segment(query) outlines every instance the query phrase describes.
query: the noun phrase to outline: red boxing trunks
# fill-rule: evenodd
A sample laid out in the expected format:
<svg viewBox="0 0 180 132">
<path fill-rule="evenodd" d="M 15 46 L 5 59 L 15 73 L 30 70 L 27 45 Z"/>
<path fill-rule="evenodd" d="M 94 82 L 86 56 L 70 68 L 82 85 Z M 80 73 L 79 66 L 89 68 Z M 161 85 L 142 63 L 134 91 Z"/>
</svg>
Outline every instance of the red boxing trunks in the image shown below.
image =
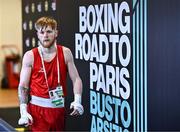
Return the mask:
<svg viewBox="0 0 180 132">
<path fill-rule="evenodd" d="M 29 103 L 28 111 L 31 113 L 33 119 L 33 123 L 30 127 L 31 130 L 34 131 L 64 131 L 65 123 L 65 108 L 47 108 L 39 106 Z"/>
</svg>

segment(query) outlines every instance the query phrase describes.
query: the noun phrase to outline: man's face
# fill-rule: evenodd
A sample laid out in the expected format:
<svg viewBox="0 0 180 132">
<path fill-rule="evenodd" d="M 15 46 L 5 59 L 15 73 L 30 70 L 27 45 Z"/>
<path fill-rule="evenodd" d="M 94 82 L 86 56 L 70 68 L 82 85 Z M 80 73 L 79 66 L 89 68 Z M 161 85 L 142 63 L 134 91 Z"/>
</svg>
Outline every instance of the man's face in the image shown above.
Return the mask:
<svg viewBox="0 0 180 132">
<path fill-rule="evenodd" d="M 49 26 L 45 27 L 44 27 L 38 30 L 37 33 L 38 38 L 41 44 L 44 48 L 50 48 L 54 43 L 56 39 L 57 35 L 57 30 L 54 30 Z"/>
</svg>

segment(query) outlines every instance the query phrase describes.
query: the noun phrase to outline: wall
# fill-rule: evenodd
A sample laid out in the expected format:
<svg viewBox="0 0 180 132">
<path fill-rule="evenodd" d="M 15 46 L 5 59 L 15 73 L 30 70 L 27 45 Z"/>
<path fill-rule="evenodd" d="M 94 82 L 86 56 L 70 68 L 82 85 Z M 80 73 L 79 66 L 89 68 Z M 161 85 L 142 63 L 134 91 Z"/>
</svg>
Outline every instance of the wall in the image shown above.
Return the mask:
<svg viewBox="0 0 180 132">
<path fill-rule="evenodd" d="M 179 104 L 180 96 L 180 83 L 179 79 L 180 75 L 180 51 L 179 53 L 180 45 L 180 16 L 179 12 L 180 2 L 179 0 L 149 0 L 148 5 L 148 100 L 148 131 L 179 131 L 180 129 L 179 121 L 180 115 L 180 102 Z"/>
<path fill-rule="evenodd" d="M 2 3 L 1 5 L 2 1 L 0 1 L 0 46 L 2 42 L 2 34 L 1 36 L 2 32 Z M 2 59 L 2 52 L 0 52 L 0 80 L 2 77 L 2 63 L 1 65 Z"/>
<path fill-rule="evenodd" d="M 2 3 L 1 5 L 2 1 L 0 1 L 0 44 L 2 41 L 2 34 L 1 36 L 2 32 L 1 33 L 2 30 Z"/>
<path fill-rule="evenodd" d="M 20 56 L 22 53 L 22 31 L 21 27 L 22 23 L 21 9 L 21 0 L 0 0 L 0 51 L 1 49 L 0 56 L 0 80 L 1 80 L 4 74 L 3 71 L 3 65 L 4 57 L 5 55 L 3 51 L 2 53 L 2 49 L 1 46 L 4 45 L 12 44 L 16 46 L 19 50 Z M 10 52 L 5 52 L 8 53 Z"/>
</svg>

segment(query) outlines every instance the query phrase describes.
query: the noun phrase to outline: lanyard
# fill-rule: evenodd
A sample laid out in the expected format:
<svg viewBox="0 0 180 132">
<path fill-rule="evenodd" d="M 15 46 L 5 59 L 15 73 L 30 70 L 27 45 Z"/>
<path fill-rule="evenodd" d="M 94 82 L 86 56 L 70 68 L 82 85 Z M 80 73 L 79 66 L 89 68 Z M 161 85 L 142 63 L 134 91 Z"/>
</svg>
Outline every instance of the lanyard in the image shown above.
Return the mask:
<svg viewBox="0 0 180 132">
<path fill-rule="evenodd" d="M 48 90 L 50 90 L 48 82 L 47 75 L 45 67 L 43 58 L 42 53 L 43 55 L 42 51 L 40 47 L 38 47 L 38 49 L 40 56 L 43 68 L 45 78 L 47 87 L 48 87 Z M 59 69 L 59 65 L 58 52 L 57 46 L 56 45 L 57 54 L 56 52 L 57 56 L 56 59 L 57 57 L 57 63 L 58 77 L 58 84 L 60 84 L 60 78 Z"/>
</svg>

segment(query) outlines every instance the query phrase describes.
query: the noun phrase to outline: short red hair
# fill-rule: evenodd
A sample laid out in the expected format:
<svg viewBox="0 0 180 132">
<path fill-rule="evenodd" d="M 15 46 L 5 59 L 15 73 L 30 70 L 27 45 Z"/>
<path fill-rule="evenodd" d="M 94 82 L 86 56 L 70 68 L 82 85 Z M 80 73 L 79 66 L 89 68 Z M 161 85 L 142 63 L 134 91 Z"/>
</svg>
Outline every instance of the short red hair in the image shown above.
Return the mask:
<svg viewBox="0 0 180 132">
<path fill-rule="evenodd" d="M 35 26 L 36 30 L 38 30 L 44 27 L 50 26 L 52 29 L 57 29 L 57 24 L 56 20 L 50 17 L 42 17 L 40 18 L 36 21 Z"/>
</svg>

